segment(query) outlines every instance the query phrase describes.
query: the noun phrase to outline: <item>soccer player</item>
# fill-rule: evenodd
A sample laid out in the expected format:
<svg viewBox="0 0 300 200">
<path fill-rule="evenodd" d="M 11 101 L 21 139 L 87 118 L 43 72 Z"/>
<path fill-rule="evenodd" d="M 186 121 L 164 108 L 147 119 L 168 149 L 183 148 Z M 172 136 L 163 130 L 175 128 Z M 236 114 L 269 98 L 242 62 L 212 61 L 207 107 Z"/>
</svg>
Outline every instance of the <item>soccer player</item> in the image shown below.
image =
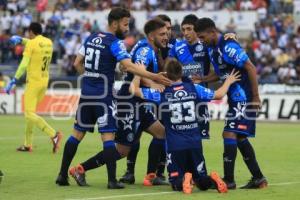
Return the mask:
<svg viewBox="0 0 300 200">
<path fill-rule="evenodd" d="M 167 184 L 165 180 L 166 180 L 164 174 L 166 158 L 165 147 L 165 141 L 153 138 L 149 146 L 148 151 L 148 160 L 147 169 L 152 168 L 152 166 L 157 165 L 156 177 L 151 181 L 153 185 L 163 185 Z M 168 57 L 169 51 L 173 46 L 177 40 L 172 36 L 172 30 L 171 19 L 166 15 L 162 14 L 155 17 L 164 21 L 167 29 L 167 33 L 168 41 L 166 47 L 159 48 L 157 54 L 158 68 L 160 72 L 164 71 L 163 67 L 166 59 Z M 125 173 L 121 178 L 120 181 L 125 183 L 134 184 L 135 180 L 134 172 L 135 170 L 135 165 L 137 157 L 140 147 L 140 143 L 136 142 L 131 148 L 130 152 L 127 157 L 127 169 Z M 142 39 L 134 46 L 132 52 L 134 52 L 139 48 L 147 44 L 147 39 Z M 159 162 L 155 164 L 155 159 L 151 159 L 157 157 L 157 154 L 159 154 Z M 146 178 L 146 184 L 149 185 L 150 183 Z M 149 83 L 147 86 L 152 87 Z M 148 83 L 143 83 L 146 84 Z"/>
<path fill-rule="evenodd" d="M 198 36 L 209 48 L 209 53 L 210 59 L 214 67 L 215 75 L 202 79 L 208 81 L 217 80 L 218 78 L 223 82 L 232 70 L 232 69 L 236 69 L 240 72 L 242 76 L 240 81 L 233 84 L 227 94 L 229 107 L 226 117 L 225 125 L 223 133 L 224 147 L 223 159 L 224 171 L 224 181 L 226 182 L 229 189 L 236 189 L 236 184 L 234 178 L 234 169 L 237 152 L 237 148 L 239 149 L 248 168 L 252 175 L 252 179 L 246 185 L 242 187 L 243 189 L 258 188 L 263 188 L 267 186 L 267 181 L 261 171 L 256 159 L 254 150 L 247 137 L 255 137 L 256 113 L 259 108 L 261 103 L 258 91 L 258 86 L 255 67 L 249 59 L 248 55 L 246 53 L 236 40 L 231 39 L 225 40 L 223 36 L 217 30 L 214 21 L 209 18 L 202 18 L 197 21 L 196 30 Z"/>
<path fill-rule="evenodd" d="M 25 136 L 25 140 L 24 145 L 20 146 L 16 151 L 27 152 L 32 152 L 33 132 L 33 127 L 36 126 L 50 137 L 52 141 L 53 147 L 52 151 L 55 153 L 58 151 L 62 137 L 62 133 L 53 129 L 44 119 L 36 114 L 37 105 L 43 98 L 46 92 L 49 80 L 49 65 L 52 57 L 53 47 L 51 40 L 41 35 L 42 33 L 42 26 L 38 23 L 34 22 L 30 24 L 28 29 L 29 33 L 29 39 L 23 38 L 19 36 L 13 36 L 10 41 L 15 44 L 21 43 L 25 45 L 25 47 L 22 60 L 18 68 L 14 77 L 11 81 L 7 86 L 5 90 L 9 94 L 13 87 L 25 72 L 27 73 L 26 80 L 26 86 L 24 94 L 24 112 L 26 121 Z"/>
<path fill-rule="evenodd" d="M 123 184 L 119 183 L 116 179 L 116 160 L 118 160 L 119 154 L 116 149 L 114 141 L 116 128 L 115 116 L 116 114 L 116 105 L 114 101 L 113 93 L 114 75 L 117 62 L 120 62 L 124 70 L 162 83 L 168 84 L 171 82 L 161 74 L 154 74 L 145 70 L 143 65 L 132 64 L 130 55 L 127 52 L 124 44 L 122 40 L 129 27 L 130 12 L 126 9 L 117 7 L 112 9 L 108 16 L 108 31 L 93 34 L 89 36 L 80 49 L 74 64 L 78 71 L 83 74 L 82 82 L 81 95 L 74 125 L 73 134 L 70 136 L 65 145 L 61 167 L 56 183 L 61 186 L 68 185 L 68 169 L 73 158 L 77 150 L 79 144 L 84 137 L 86 132 L 93 132 L 95 123 L 98 125 L 98 132 L 101 133 L 101 138 L 103 142 L 103 160 L 107 167 L 108 175 L 108 188 L 115 189 L 124 188 Z"/>
<path fill-rule="evenodd" d="M 165 128 L 166 134 L 167 160 L 169 176 L 169 180 L 174 191 L 182 191 L 187 194 L 192 193 L 192 180 L 200 190 L 207 190 L 214 184 L 216 185 L 216 189 L 221 193 L 227 192 L 227 187 L 225 182 L 220 178 L 216 172 L 212 172 L 210 176 L 207 175 L 206 167 L 202 149 L 202 137 L 199 128 L 197 107 L 203 102 L 209 101 L 213 99 L 222 99 L 226 94 L 231 84 L 237 81 L 239 77 L 239 74 L 232 71 L 222 86 L 217 90 L 215 92 L 198 84 L 194 84 L 188 79 L 183 79 L 183 67 L 176 59 L 170 59 L 166 64 L 167 77 L 175 82 L 173 84 L 165 89 L 161 96 L 160 114 L 162 114 L 161 118 Z"/>
<path fill-rule="evenodd" d="M 117 158 L 120 159 L 127 156 L 132 146 L 139 141 L 140 138 L 143 131 L 150 133 L 155 139 L 160 140 L 164 139 L 165 134 L 164 132 L 164 128 L 156 118 L 153 112 L 153 103 L 143 100 L 144 97 L 149 94 L 150 88 L 144 86 L 141 80 L 140 76 L 135 76 L 129 72 L 125 78 L 125 81 L 118 93 L 117 104 L 118 128 L 116 135 L 116 140 Z M 157 54 L 158 48 L 165 47 L 167 42 L 167 31 L 164 22 L 159 19 L 152 19 L 147 22 L 144 27 L 144 31 L 147 37 L 147 45 L 141 47 L 132 51 L 132 60 L 136 63 L 143 63 L 149 71 L 158 72 Z M 70 169 L 73 178 L 75 179 L 79 186 L 83 186 L 87 185 L 85 179 L 85 172 L 92 169 L 99 167 L 105 164 L 103 159 L 104 151 L 101 152 L 84 162 Z M 156 164 L 147 170 L 148 171 L 144 181 L 144 185 L 150 185 L 155 177 Z M 155 93 L 159 96 L 159 92 Z M 156 161 L 151 163 L 158 163 Z"/>
<path fill-rule="evenodd" d="M 183 40 L 177 40 L 173 47 L 169 52 L 169 58 L 175 58 L 182 64 L 183 68 L 183 75 L 190 78 L 193 76 L 197 76 L 201 77 L 209 75 L 210 69 L 210 63 L 207 48 L 198 38 L 194 28 L 198 19 L 198 17 L 192 14 L 189 15 L 185 16 L 181 24 L 181 28 L 183 35 L 185 39 Z M 198 112 L 201 117 L 199 120 L 200 125 L 198 126 L 201 128 L 200 132 L 203 138 L 209 138 L 209 120 L 208 122 L 209 117 L 207 105 L 203 104 L 199 108 Z M 207 84 L 201 83 L 203 86 L 207 87 Z"/>
</svg>

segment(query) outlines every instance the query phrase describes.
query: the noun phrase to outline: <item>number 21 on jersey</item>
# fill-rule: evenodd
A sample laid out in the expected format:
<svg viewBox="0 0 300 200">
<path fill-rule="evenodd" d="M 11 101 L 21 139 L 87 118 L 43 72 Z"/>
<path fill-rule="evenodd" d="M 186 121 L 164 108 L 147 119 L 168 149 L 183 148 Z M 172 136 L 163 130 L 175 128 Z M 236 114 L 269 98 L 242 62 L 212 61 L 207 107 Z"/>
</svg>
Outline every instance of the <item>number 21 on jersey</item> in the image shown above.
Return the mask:
<svg viewBox="0 0 300 200">
<path fill-rule="evenodd" d="M 90 69 L 98 70 L 99 63 L 100 59 L 100 53 L 101 53 L 99 49 L 89 48 L 89 46 L 86 50 L 85 61 L 85 68 Z"/>
</svg>

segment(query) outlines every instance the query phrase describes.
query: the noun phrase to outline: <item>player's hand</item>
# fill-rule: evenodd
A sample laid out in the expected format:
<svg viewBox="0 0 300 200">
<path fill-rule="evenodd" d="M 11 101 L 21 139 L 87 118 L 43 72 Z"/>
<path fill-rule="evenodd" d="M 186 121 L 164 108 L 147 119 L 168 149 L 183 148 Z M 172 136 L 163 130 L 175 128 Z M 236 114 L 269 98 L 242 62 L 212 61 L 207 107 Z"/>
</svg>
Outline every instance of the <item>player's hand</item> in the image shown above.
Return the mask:
<svg viewBox="0 0 300 200">
<path fill-rule="evenodd" d="M 164 91 L 165 87 L 164 85 L 153 82 L 152 82 L 150 86 L 150 88 L 152 88 L 159 91 L 161 93 Z"/>
<path fill-rule="evenodd" d="M 166 77 L 166 72 L 161 72 L 157 74 L 155 74 L 155 79 L 153 80 L 161 84 L 166 86 L 170 86 L 172 83 L 172 81 Z"/>
<path fill-rule="evenodd" d="M 13 35 L 9 40 L 10 43 L 14 45 L 16 45 L 22 43 L 22 37 L 21 37 L 17 35 Z"/>
<path fill-rule="evenodd" d="M 240 81 L 240 79 L 241 75 L 240 75 L 239 71 L 235 71 L 234 68 L 231 73 L 226 79 L 227 82 L 229 82 L 229 84 L 232 84 L 238 81 Z"/>
<path fill-rule="evenodd" d="M 232 39 L 236 41 L 238 41 L 237 36 L 235 33 L 226 33 L 224 36 L 224 38 L 225 40 Z"/>
<path fill-rule="evenodd" d="M 197 74 L 198 75 L 192 75 L 192 79 L 193 83 L 198 84 L 203 82 L 202 77 L 201 76 Z"/>
<path fill-rule="evenodd" d="M 5 92 L 8 94 L 10 94 L 11 89 L 16 85 L 17 79 L 15 78 L 13 78 L 8 84 L 5 88 Z"/>
<path fill-rule="evenodd" d="M 251 105 L 252 103 L 252 108 L 256 110 L 257 111 L 259 111 L 261 109 L 262 105 L 259 95 L 257 95 L 253 97 L 252 100 Z"/>
</svg>

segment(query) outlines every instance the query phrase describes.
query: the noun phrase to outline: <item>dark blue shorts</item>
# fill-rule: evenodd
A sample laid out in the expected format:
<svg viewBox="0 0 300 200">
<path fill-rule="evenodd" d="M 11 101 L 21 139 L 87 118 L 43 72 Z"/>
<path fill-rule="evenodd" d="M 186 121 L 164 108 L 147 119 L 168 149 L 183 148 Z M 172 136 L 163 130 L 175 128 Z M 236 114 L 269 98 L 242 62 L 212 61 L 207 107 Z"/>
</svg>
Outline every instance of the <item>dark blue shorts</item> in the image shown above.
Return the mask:
<svg viewBox="0 0 300 200">
<path fill-rule="evenodd" d="M 103 133 L 116 132 L 117 129 L 115 116 L 116 112 L 116 107 L 115 102 L 113 97 L 108 97 L 104 99 L 89 99 L 83 98 L 81 97 L 79 101 L 78 108 L 76 114 L 76 120 L 74 126 L 75 129 L 82 132 L 94 132 L 94 128 L 95 124 L 97 124 L 99 133 Z"/>
<path fill-rule="evenodd" d="M 118 119 L 117 121 L 118 125 L 118 129 L 116 135 L 115 141 L 120 144 L 126 145 L 127 146 L 131 146 L 138 142 L 141 136 L 142 132 L 152 125 L 153 123 L 157 121 L 156 117 L 154 113 L 152 104 L 145 105 L 147 103 L 142 101 L 138 98 L 134 98 L 127 100 L 118 100 L 117 105 L 118 114 L 117 112 Z"/>
<path fill-rule="evenodd" d="M 210 135 L 209 134 L 209 123 L 210 117 L 207 104 L 205 105 L 200 105 L 198 108 L 198 119 L 199 127 L 199 131 L 201 135 L 202 139 L 209 139 Z"/>
<path fill-rule="evenodd" d="M 250 110 L 250 106 L 247 106 L 247 102 L 231 102 L 233 103 L 229 103 L 229 109 L 226 115 L 225 125 L 224 127 L 224 131 L 231 132 L 249 137 L 253 137 L 255 136 L 256 124 L 256 119 L 257 113 L 253 111 Z"/>
<path fill-rule="evenodd" d="M 206 168 L 205 161 L 202 151 L 202 150 L 201 146 L 200 148 L 192 149 L 187 149 L 167 152 L 167 167 L 169 175 L 169 181 L 171 184 L 175 184 L 182 181 L 183 178 L 185 173 L 188 172 L 192 173 L 193 179 L 196 183 L 197 182 L 203 177 L 207 177 L 207 172 Z"/>
</svg>

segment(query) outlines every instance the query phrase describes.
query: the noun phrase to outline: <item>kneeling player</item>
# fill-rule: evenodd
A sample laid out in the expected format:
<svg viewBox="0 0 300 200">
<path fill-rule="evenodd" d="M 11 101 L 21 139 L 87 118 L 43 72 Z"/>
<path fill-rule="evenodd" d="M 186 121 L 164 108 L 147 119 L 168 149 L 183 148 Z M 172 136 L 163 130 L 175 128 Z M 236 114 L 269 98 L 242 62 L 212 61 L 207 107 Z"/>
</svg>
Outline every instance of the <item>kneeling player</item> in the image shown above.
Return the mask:
<svg viewBox="0 0 300 200">
<path fill-rule="evenodd" d="M 223 86 L 216 91 L 215 92 L 199 85 L 195 85 L 189 80 L 182 80 L 182 66 L 178 61 L 171 59 L 166 65 L 167 76 L 175 83 L 171 86 L 166 88 L 164 92 L 161 96 L 161 107 L 162 120 L 165 127 L 167 148 L 167 161 L 169 176 L 169 180 L 174 191 L 182 191 L 188 194 L 192 192 L 192 180 L 200 190 L 206 190 L 215 184 L 218 192 L 223 193 L 227 192 L 227 188 L 226 184 L 219 176 L 216 172 L 212 172 L 209 177 L 206 170 L 205 161 L 202 150 L 201 138 L 201 134 L 199 131 L 199 124 L 197 118 L 197 107 L 203 102 L 215 99 L 221 99 L 227 92 L 231 84 L 238 81 L 239 75 L 233 71 L 227 78 Z"/>
</svg>

